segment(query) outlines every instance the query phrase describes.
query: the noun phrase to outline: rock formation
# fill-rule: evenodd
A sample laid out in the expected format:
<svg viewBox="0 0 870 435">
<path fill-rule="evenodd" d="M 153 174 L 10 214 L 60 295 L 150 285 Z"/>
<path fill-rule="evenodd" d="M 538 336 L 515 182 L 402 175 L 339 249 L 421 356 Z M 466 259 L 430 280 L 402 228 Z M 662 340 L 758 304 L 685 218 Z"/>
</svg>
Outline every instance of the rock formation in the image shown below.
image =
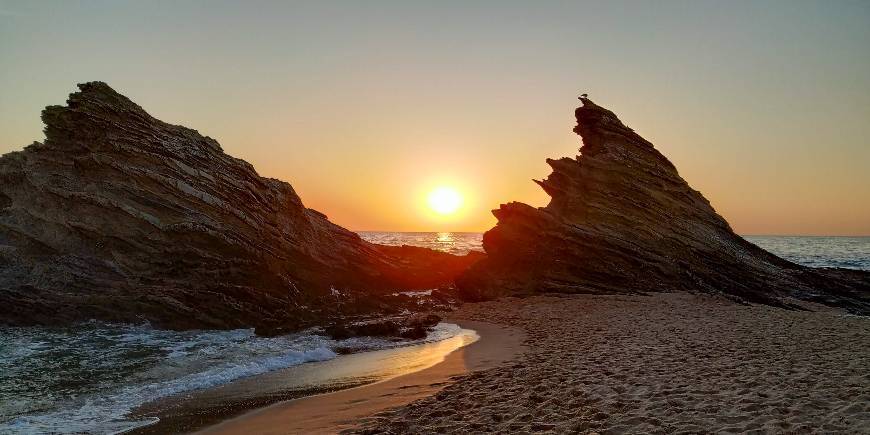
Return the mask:
<svg viewBox="0 0 870 435">
<path fill-rule="evenodd" d="M 161 122 L 102 82 L 79 84 L 80 92 L 71 95 L 66 106 L 51 106 L 42 111 L 46 140 L 0 158 L 0 325 L 61 324 L 91 319 L 132 322 L 149 321 L 156 326 L 176 328 L 229 328 L 245 326 L 291 329 L 334 317 L 393 310 L 382 296 L 403 289 L 425 289 L 447 284 L 477 256 L 458 257 L 420 248 L 382 247 L 365 242 L 359 236 L 330 222 L 322 213 L 306 208 L 289 183 L 259 176 L 250 164 L 225 154 L 217 142 L 191 129 Z"/>
<path fill-rule="evenodd" d="M 786 296 L 845 307 L 855 312 L 870 313 L 870 273 L 840 269 L 813 269 L 797 265 L 767 252 L 738 236 L 700 193 L 689 186 L 679 175 L 674 165 L 648 142 L 622 123 L 614 113 L 584 98 L 582 107 L 576 110 L 577 125 L 574 129 L 582 138 L 581 156 L 547 161 L 554 171 L 546 180 L 536 182 L 552 197 L 547 207 L 537 208 L 517 202 L 505 204 L 493 212 L 499 223 L 482 237 L 487 258 L 473 266 L 457 280 L 461 296 L 470 300 L 481 300 L 507 294 L 520 295 L 541 292 L 586 293 L 610 293 L 676 291 L 695 291 L 721 294 L 743 301 L 788 306 Z"/>
</svg>

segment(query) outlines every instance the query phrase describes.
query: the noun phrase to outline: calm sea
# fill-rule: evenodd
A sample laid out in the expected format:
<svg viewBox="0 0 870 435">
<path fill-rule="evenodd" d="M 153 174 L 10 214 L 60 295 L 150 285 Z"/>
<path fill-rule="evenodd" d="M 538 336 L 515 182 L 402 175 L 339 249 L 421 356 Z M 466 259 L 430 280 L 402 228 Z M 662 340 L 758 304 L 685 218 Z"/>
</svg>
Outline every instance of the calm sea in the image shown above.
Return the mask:
<svg viewBox="0 0 870 435">
<path fill-rule="evenodd" d="M 179 332 L 155 330 L 146 325 L 114 325 L 92 322 L 69 328 L 0 328 L 0 433 L 112 433 L 149 423 L 125 418 L 129 411 L 146 402 L 178 393 L 221 385 L 231 381 L 308 362 L 337 358 L 335 350 L 338 346 L 374 349 L 388 348 L 397 344 L 383 340 L 367 339 L 357 343 L 337 342 L 309 332 L 273 338 L 256 337 L 252 330 Z M 810 266 L 830 266 L 870 270 L 870 237 L 791 237 L 751 236 L 746 239 L 787 259 Z M 393 245 L 407 244 L 427 247 L 455 254 L 481 249 L 482 233 L 411 233 L 365 232 L 360 235 L 371 242 Z M 455 325 L 441 325 L 428 340 L 440 340 L 456 334 Z"/>
<path fill-rule="evenodd" d="M 743 236 L 749 241 L 781 257 L 797 263 L 812 267 L 837 267 L 870 270 L 870 237 L 787 236 Z M 421 246 L 454 254 L 464 254 L 471 250 L 482 250 L 482 233 L 418 232 L 361 232 L 360 234 L 364 239 L 376 243 L 390 245 L 408 245 Z"/>
</svg>

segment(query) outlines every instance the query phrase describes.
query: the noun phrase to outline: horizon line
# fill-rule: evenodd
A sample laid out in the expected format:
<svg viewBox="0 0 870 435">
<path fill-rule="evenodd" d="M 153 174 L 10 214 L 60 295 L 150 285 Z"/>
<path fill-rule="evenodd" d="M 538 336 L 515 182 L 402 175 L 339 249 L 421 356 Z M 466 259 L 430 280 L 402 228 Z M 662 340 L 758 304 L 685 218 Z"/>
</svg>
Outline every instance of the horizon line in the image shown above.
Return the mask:
<svg viewBox="0 0 870 435">
<path fill-rule="evenodd" d="M 870 234 L 800 234 L 788 233 L 782 234 L 760 233 L 735 233 L 742 237 L 825 237 L 835 237 L 870 238 Z M 356 233 L 460 233 L 483 234 L 492 228 L 485 230 L 461 230 L 457 231 L 441 230 L 349 230 Z"/>
</svg>

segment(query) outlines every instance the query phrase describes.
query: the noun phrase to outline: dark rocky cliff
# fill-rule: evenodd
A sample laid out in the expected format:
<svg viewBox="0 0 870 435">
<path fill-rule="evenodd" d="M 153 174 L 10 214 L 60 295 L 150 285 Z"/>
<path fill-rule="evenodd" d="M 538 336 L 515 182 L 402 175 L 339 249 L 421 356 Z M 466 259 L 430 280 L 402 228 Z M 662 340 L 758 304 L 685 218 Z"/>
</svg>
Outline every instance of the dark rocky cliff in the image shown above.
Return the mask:
<svg viewBox="0 0 870 435">
<path fill-rule="evenodd" d="M 457 257 L 428 250 L 378 247 L 362 240 L 358 235 L 332 223 L 322 214 L 306 207 L 288 183 L 259 176 L 250 164 L 225 154 L 217 142 L 189 128 L 163 123 L 100 81 L 80 85 L 65 106 L 50 106 L 43 111 L 46 140 L 0 158 L 0 325 L 61 324 L 90 319 L 113 321 L 149 321 L 158 326 L 176 328 L 225 328 L 268 325 L 301 326 L 338 316 L 391 310 L 378 296 L 401 289 L 431 288 L 446 283 L 478 257 Z"/>
<path fill-rule="evenodd" d="M 623 124 L 614 113 L 587 100 L 576 111 L 577 126 L 573 130 L 582 137 L 581 156 L 547 161 L 554 171 L 546 180 L 536 181 L 552 198 L 546 207 L 536 208 L 520 203 L 508 203 L 493 211 L 499 223 L 484 235 L 483 244 L 488 256 L 459 278 L 457 283 L 465 299 L 480 300 L 507 294 L 530 294 L 540 292 L 590 293 L 615 293 L 682 290 L 722 294 L 744 301 L 787 306 L 786 296 L 845 307 L 854 312 L 870 313 L 870 273 L 840 269 L 813 269 L 797 265 L 769 253 L 738 236 L 700 193 L 689 186 L 679 175 L 673 164 L 647 141 Z"/>
</svg>

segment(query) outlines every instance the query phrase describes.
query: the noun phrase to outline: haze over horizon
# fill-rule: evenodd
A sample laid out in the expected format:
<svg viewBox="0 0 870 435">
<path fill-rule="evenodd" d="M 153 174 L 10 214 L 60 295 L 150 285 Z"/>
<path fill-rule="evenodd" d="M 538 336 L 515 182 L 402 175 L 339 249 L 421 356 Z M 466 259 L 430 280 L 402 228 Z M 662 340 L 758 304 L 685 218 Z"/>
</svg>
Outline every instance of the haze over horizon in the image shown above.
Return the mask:
<svg viewBox="0 0 870 435">
<path fill-rule="evenodd" d="M 870 2 L 783 2 L 543 3 L 408 4 L 401 2 L 342 3 L 114 2 L 36 3 L 0 1 L 0 155 L 44 138 L 39 113 L 47 105 L 62 104 L 78 82 L 103 80 L 161 120 L 190 127 L 218 140 L 227 153 L 250 162 L 261 174 L 290 182 L 306 204 L 327 214 L 332 221 L 357 231 L 484 231 L 496 223 L 489 210 L 512 200 L 543 207 L 549 198 L 530 180 L 550 174 L 544 159 L 575 155 L 582 142 L 571 130 L 577 94 L 588 91 L 593 100 L 610 109 L 672 161 L 690 185 L 704 194 L 739 234 L 870 235 Z M 426 206 L 427 194 L 440 186 L 450 186 L 462 195 L 462 206 L 449 216 L 433 213 Z"/>
</svg>

